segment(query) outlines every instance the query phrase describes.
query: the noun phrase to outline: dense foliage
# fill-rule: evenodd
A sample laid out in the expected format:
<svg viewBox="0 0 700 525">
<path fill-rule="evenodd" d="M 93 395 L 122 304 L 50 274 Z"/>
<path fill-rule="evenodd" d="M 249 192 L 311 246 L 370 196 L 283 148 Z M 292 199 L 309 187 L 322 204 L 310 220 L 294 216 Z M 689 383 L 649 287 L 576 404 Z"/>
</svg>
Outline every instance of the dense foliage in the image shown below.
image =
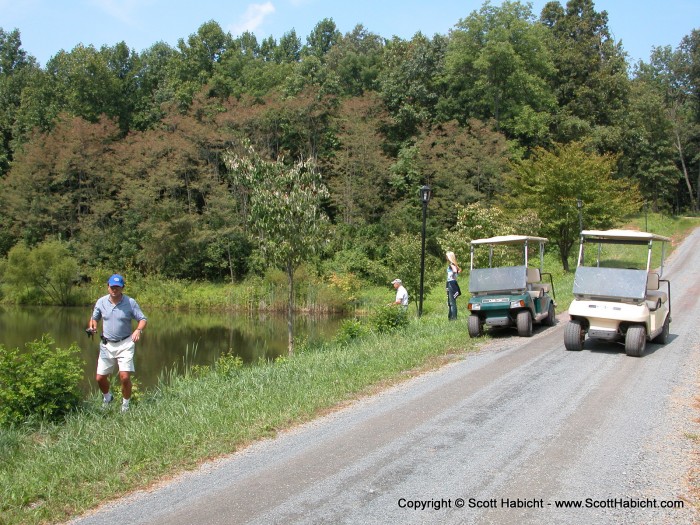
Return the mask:
<svg viewBox="0 0 700 525">
<path fill-rule="evenodd" d="M 75 344 L 67 349 L 54 348 L 54 341 L 46 334 L 39 340 L 27 343 L 24 351 L 17 349 L 7 349 L 0 344 L 0 426 L 19 424 L 31 419 L 59 421 L 69 412 L 77 407 L 81 401 L 82 395 L 79 389 L 79 382 L 83 376 L 83 364 L 79 356 L 80 350 Z"/>
<path fill-rule="evenodd" d="M 329 18 L 319 22 L 304 43 L 293 30 L 278 39 L 259 40 L 249 32 L 234 38 L 211 20 L 173 47 L 161 42 L 138 54 L 123 43 L 98 49 L 84 45 L 54 55 L 43 68 L 22 49 L 20 31 L 0 29 L 0 256 L 31 249 L 48 240 L 62 242 L 85 274 L 96 267 L 183 279 L 238 280 L 253 272 L 264 272 L 260 229 L 251 224 L 251 190 L 226 164 L 231 155 L 246 158 L 249 143 L 262 161 L 285 167 L 266 176 L 297 171 L 299 163 L 312 161 L 328 194 L 321 196 L 319 213 L 329 220 L 319 251 L 299 253 L 322 270 L 345 271 L 378 283 L 394 277 L 392 244 L 421 234 L 421 211 L 417 190 L 425 183 L 434 187 L 428 215 L 428 251 L 438 259 L 460 220 L 459 211 L 478 202 L 508 215 L 512 233 L 519 233 L 522 214 L 536 214 L 531 223 L 566 255 L 575 223 L 571 202 L 582 199 L 588 224 L 612 224 L 620 214 L 591 184 L 603 170 L 608 192 L 627 196 L 625 212 L 642 207 L 663 212 L 697 211 L 700 193 L 700 30 L 694 30 L 676 46 L 655 47 L 648 63 L 629 64 L 621 43 L 615 41 L 605 11 L 597 11 L 591 0 L 571 0 L 565 5 L 550 1 L 537 17 L 529 4 L 507 1 L 496 7 L 488 3 L 457 21 L 450 34 L 386 39 L 359 26 L 343 35 Z M 542 174 L 537 170 L 555 162 L 575 144 L 576 157 Z M 526 179 L 532 175 L 545 187 L 536 190 Z M 401 279 L 417 279 L 416 267 Z M 592 158 L 592 162 L 578 166 L 576 158 Z"/>
</svg>

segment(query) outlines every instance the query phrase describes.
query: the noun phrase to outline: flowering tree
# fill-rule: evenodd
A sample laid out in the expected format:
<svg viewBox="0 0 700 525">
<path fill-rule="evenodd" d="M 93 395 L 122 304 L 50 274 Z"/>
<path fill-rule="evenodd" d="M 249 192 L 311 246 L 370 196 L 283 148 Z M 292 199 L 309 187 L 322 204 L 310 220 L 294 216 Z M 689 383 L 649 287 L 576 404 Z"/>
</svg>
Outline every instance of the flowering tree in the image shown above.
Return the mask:
<svg viewBox="0 0 700 525">
<path fill-rule="evenodd" d="M 249 146 L 245 155 L 229 154 L 226 159 L 233 179 L 244 190 L 247 200 L 248 222 L 257 239 L 259 251 L 264 260 L 285 271 L 288 277 L 289 291 L 287 310 L 288 338 L 288 350 L 290 355 L 294 353 L 293 330 L 294 298 L 294 272 L 304 261 L 318 249 L 322 240 L 322 231 L 327 219 L 321 208 L 321 203 L 329 194 L 311 159 L 297 161 L 292 165 L 286 165 L 283 160 L 269 161 L 262 158 Z"/>
</svg>

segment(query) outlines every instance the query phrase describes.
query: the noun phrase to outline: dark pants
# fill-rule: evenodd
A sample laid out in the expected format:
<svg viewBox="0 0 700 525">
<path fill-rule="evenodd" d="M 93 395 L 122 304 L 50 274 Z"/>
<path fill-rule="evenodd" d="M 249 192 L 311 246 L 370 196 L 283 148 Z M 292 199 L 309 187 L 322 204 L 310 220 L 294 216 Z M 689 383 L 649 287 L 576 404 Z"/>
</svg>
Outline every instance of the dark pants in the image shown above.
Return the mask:
<svg viewBox="0 0 700 525">
<path fill-rule="evenodd" d="M 458 285 L 456 281 L 447 281 L 446 292 L 447 292 L 448 310 L 448 320 L 457 320 L 457 308 L 456 299 L 461 293 Z"/>
</svg>

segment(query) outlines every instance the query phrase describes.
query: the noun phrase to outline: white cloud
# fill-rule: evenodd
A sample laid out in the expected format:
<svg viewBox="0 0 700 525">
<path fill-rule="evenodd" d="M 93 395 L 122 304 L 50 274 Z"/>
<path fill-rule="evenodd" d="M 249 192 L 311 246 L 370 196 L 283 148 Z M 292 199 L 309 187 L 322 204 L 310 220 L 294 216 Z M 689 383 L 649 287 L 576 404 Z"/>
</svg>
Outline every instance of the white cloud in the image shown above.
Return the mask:
<svg viewBox="0 0 700 525">
<path fill-rule="evenodd" d="M 244 15 L 241 17 L 239 22 L 230 26 L 230 30 L 233 35 L 239 35 L 247 31 L 253 32 L 263 23 L 265 18 L 275 12 L 275 6 L 269 1 L 263 4 L 250 4 L 247 9 Z"/>
</svg>

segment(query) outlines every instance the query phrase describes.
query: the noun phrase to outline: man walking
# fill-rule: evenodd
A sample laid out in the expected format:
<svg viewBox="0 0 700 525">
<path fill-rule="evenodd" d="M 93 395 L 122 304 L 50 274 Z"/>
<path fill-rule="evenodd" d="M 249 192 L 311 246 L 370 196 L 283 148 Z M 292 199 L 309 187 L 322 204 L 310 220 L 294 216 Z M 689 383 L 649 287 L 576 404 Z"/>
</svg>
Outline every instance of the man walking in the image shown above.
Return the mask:
<svg viewBox="0 0 700 525">
<path fill-rule="evenodd" d="M 118 274 L 114 274 L 108 280 L 108 294 L 99 298 L 96 303 L 87 329 L 92 333 L 97 332 L 97 322 L 102 318 L 102 331 L 99 356 L 97 367 L 96 380 L 103 395 L 104 407 L 112 401 L 112 395 L 110 391 L 109 377 L 118 367 L 122 390 L 122 412 L 128 411 L 132 388 L 131 374 L 135 372 L 134 359 L 135 343 L 139 341 L 142 333 L 147 323 L 147 319 L 134 299 L 123 294 L 123 289 L 125 285 L 124 278 Z M 138 322 L 136 329 L 132 331 L 132 319 Z"/>
</svg>

